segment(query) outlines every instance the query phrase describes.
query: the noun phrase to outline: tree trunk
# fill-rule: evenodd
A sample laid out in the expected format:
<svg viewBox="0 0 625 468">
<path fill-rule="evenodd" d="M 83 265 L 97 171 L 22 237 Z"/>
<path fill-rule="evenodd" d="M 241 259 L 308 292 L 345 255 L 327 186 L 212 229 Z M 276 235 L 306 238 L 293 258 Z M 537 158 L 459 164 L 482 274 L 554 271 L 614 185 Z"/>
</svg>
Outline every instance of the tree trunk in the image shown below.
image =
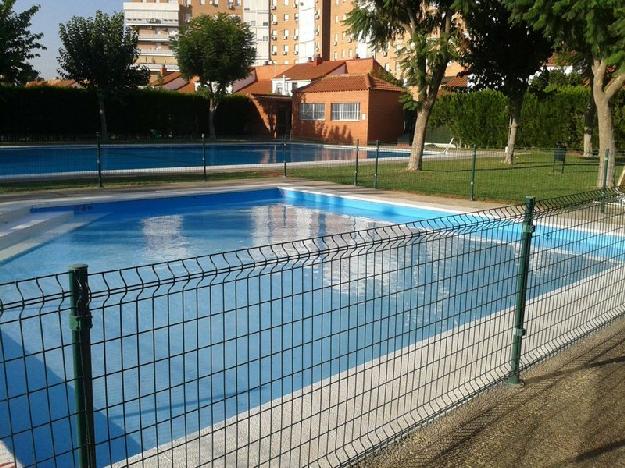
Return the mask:
<svg viewBox="0 0 625 468">
<path fill-rule="evenodd" d="M 625 72 L 615 73 L 607 84 L 605 82 L 608 65 L 606 61 L 595 58 L 592 65 L 593 79 L 592 83 L 594 100 L 596 107 L 599 136 L 599 155 L 600 159 L 599 170 L 597 178 L 597 186 L 601 187 L 605 184 L 608 188 L 613 186 L 616 150 L 613 127 L 610 100 L 625 83 Z M 606 152 L 609 152 L 607 168 L 607 175 L 604 171 L 605 164 L 604 161 Z"/>
<path fill-rule="evenodd" d="M 108 131 L 106 118 L 104 97 L 103 94 L 98 92 L 97 94 L 99 110 L 100 129 L 101 137 L 102 141 L 108 141 Z"/>
<path fill-rule="evenodd" d="M 597 187 L 601 188 L 604 184 L 604 178 L 606 178 L 606 187 L 612 187 L 613 185 L 615 158 L 615 147 L 611 109 L 608 99 L 601 93 L 595 92 L 595 101 L 597 113 L 599 140 L 599 169 L 597 179 Z M 607 170 L 607 177 L 606 177 L 604 165 L 606 151 L 609 151 L 608 165 Z"/>
<path fill-rule="evenodd" d="M 212 141 L 216 139 L 216 134 L 214 121 L 214 117 L 217 106 L 214 99 L 210 98 L 212 99 L 209 99 L 209 137 Z"/>
<path fill-rule="evenodd" d="M 593 94 L 592 85 L 590 88 L 590 94 L 584 114 L 584 123 L 583 146 L 583 157 L 588 158 L 593 157 L 592 138 L 594 127 L 596 111 Z"/>
<path fill-rule="evenodd" d="M 514 160 L 514 156 L 517 132 L 522 105 L 522 98 L 518 99 L 510 100 L 510 110 L 509 131 L 507 145 L 507 150 L 504 163 L 512 165 Z"/>
<path fill-rule="evenodd" d="M 431 107 L 425 104 L 419 112 L 418 112 L 414 130 L 413 141 L 412 141 L 410 157 L 408 165 L 408 171 L 422 171 L 422 159 L 425 142 L 427 125 L 431 111 Z"/>
</svg>

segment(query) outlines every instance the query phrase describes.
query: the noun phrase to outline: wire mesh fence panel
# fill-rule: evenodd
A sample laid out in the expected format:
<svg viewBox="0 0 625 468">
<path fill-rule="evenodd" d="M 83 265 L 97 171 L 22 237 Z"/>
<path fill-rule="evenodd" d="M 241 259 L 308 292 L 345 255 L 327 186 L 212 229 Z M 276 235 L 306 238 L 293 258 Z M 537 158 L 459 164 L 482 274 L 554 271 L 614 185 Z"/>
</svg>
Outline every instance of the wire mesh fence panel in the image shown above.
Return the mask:
<svg viewBox="0 0 625 468">
<path fill-rule="evenodd" d="M 360 186 L 436 195 L 447 195 L 456 197 L 505 201 L 519 201 L 528 193 L 544 198 L 561 196 L 597 188 L 600 175 L 600 157 L 584 158 L 579 151 L 570 151 L 559 148 L 549 149 L 517 149 L 512 165 L 505 162 L 506 154 L 502 149 L 475 149 L 475 159 L 473 149 L 435 148 L 425 148 L 420 170 L 409 170 L 409 150 L 391 150 L 385 147 L 380 148 L 378 163 L 375 163 L 375 148 L 369 147 L 368 158 L 360 157 L 359 162 L 357 182 Z M 353 185 L 355 168 L 329 165 L 325 168 L 299 168 L 288 172 L 291 176 Z M 617 184 L 625 161 L 624 155 L 620 153 L 616 155 L 616 167 L 612 180 L 607 183 L 607 187 Z"/>
<path fill-rule="evenodd" d="M 72 341 L 69 323 L 70 307 L 67 288 L 68 280 L 67 275 L 52 275 L 18 283 L 0 285 L 0 422 L 0 463 L 10 466 L 14 463 L 19 466 L 72 466 L 77 462 L 76 426 L 75 419 L 77 415 L 74 394 L 75 383 L 72 356 Z"/>
<path fill-rule="evenodd" d="M 341 463 L 384 440 L 386 435 L 435 415 L 505 375 L 508 324 L 504 318 L 494 322 L 489 315 L 508 309 L 514 297 L 515 251 L 510 246 L 517 234 L 510 222 L 478 222 L 466 233 L 426 233 L 414 226 L 360 232 L 167 265 L 103 275 L 100 279 L 111 287 L 118 281 L 119 297 L 106 293 L 104 302 L 93 301 L 95 321 L 94 355 L 108 357 L 108 362 L 94 361 L 95 407 L 122 428 L 117 438 L 108 436 L 114 430 L 96 427 L 98 450 L 106 463 L 160 463 L 184 459 L 186 464 L 277 464 L 300 465 Z M 486 288 L 474 274 L 490 276 L 492 280 Z M 474 346 L 481 346 L 484 355 L 475 360 Z"/>
<path fill-rule="evenodd" d="M 352 462 L 455 407 L 510 374 L 514 319 L 521 298 L 527 305 L 521 364 L 527 366 L 622 313 L 624 207 L 620 191 L 608 190 L 539 202 L 535 207 L 527 292 L 519 290 L 523 250 L 520 246 L 528 211 L 519 206 L 357 231 L 91 274 L 80 294 L 88 294 L 90 315 L 88 358 L 92 437 L 86 444 L 78 435 L 84 433 L 83 387 L 87 377 L 75 375 L 75 298 L 66 274 L 0 284 L 0 419 L 10 423 L 0 426 L 0 460 L 24 465 L 76 466 L 85 449 L 92 450 L 98 465 L 195 466 L 199 465 L 332 466 Z"/>
<path fill-rule="evenodd" d="M 545 357 L 625 312 L 625 293 L 622 286 L 625 279 L 625 208 L 621 194 L 614 192 L 607 192 L 592 198 L 573 195 L 564 206 L 551 206 L 548 202 L 538 207 L 537 222 L 530 262 L 529 290 L 531 298 L 527 305 L 527 336 L 522 361 L 527 366 Z"/>
<path fill-rule="evenodd" d="M 505 163 L 506 153 L 501 149 L 465 149 L 431 146 L 425 148 L 419 171 L 408 170 L 411 149 L 374 145 L 364 146 L 326 145 L 280 140 L 265 142 L 213 142 L 196 138 L 185 140 L 128 140 L 98 145 L 94 138 L 89 144 L 65 145 L 0 146 L 0 184 L 10 187 L 79 183 L 85 185 L 147 180 L 209 180 L 285 176 L 373 188 L 389 189 L 436 195 L 447 195 L 460 198 L 517 201 L 529 192 L 543 198 L 566 195 L 603 186 L 602 157 L 583 157 L 581 152 L 562 148 L 544 149 L 516 149 L 512 164 Z M 625 155 L 616 154 L 615 169 L 606 187 L 618 184 L 625 162 Z"/>
</svg>

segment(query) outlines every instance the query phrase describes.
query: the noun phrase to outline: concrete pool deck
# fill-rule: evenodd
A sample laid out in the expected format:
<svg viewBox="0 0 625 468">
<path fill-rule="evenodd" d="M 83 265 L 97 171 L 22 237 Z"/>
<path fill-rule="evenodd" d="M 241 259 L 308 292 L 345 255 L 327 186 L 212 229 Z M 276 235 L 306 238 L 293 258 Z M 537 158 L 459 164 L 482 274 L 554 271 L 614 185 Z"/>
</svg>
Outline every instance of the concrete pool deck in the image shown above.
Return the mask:
<svg viewBox="0 0 625 468">
<path fill-rule="evenodd" d="M 457 467 L 561 467 L 608 467 L 625 466 L 625 386 L 625 318 L 621 318 L 613 323 L 523 374 L 526 384 L 523 388 L 500 386 L 487 392 L 460 408 L 360 464 L 360 468 Z"/>
<path fill-rule="evenodd" d="M 0 211 L 21 208 L 35 204 L 62 202 L 67 202 L 77 199 L 93 202 L 102 201 L 109 201 L 150 196 L 170 196 L 178 194 L 202 193 L 207 191 L 273 187 L 278 186 L 297 187 L 309 190 L 327 191 L 339 195 L 351 195 L 369 198 L 378 198 L 385 201 L 413 204 L 458 211 L 473 211 L 498 207 L 503 204 L 439 196 L 422 195 L 405 192 L 378 190 L 369 188 L 335 184 L 327 182 L 293 178 L 276 177 L 259 179 L 232 179 L 219 181 L 197 182 L 176 182 L 157 185 L 130 187 L 76 188 L 0 193 Z"/>
</svg>

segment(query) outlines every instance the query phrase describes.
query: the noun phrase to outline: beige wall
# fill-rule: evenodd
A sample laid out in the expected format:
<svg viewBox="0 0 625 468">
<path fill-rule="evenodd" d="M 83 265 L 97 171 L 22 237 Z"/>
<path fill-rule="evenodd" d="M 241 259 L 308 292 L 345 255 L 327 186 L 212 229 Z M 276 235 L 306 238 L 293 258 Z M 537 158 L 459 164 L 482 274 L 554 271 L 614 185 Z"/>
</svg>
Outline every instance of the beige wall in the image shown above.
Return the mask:
<svg viewBox="0 0 625 468">
<path fill-rule="evenodd" d="M 270 37 L 270 60 L 275 63 L 280 64 L 293 64 L 297 62 L 296 48 L 297 40 L 295 38 L 298 31 L 298 21 L 299 9 L 297 6 L 297 0 L 269 0 L 270 10 L 270 23 L 269 27 Z M 285 45 L 289 51 L 285 54 Z M 288 36 L 285 38 L 285 31 Z"/>
</svg>

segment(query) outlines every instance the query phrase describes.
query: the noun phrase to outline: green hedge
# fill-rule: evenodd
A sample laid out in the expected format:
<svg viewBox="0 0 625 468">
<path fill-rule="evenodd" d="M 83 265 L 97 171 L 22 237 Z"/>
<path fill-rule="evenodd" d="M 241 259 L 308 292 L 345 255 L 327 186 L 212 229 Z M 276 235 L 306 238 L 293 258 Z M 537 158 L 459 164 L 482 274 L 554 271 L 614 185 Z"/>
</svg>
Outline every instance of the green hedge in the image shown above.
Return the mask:
<svg viewBox="0 0 625 468">
<path fill-rule="evenodd" d="M 519 146 L 538 147 L 553 147 L 559 142 L 565 143 L 570 147 L 582 147 L 584 114 L 590 91 L 584 87 L 569 86 L 555 89 L 541 95 L 528 93 L 524 101 L 518 139 Z M 501 147 L 506 145 L 508 129 L 507 100 L 500 92 L 489 90 L 452 94 L 441 96 L 437 99 L 430 121 L 431 129 L 435 132 L 442 127 L 447 127 L 456 140 L 468 145 L 477 145 L 481 147 Z M 616 140 L 621 144 L 625 143 L 625 93 L 621 92 L 615 99 L 613 103 Z"/>
<path fill-rule="evenodd" d="M 32 137 L 59 136 L 82 136 L 95 134 L 98 130 L 98 110 L 95 93 L 86 90 L 49 87 L 19 88 L 11 87 L 0 87 L 0 136 L 6 137 L 27 135 Z M 204 98 L 197 95 L 181 94 L 167 91 L 137 90 L 109 99 L 106 104 L 107 120 L 110 134 L 125 136 L 158 134 L 162 135 L 185 136 L 208 133 L 208 104 Z M 218 109 L 215 122 L 217 133 L 221 135 L 245 135 L 258 117 L 256 109 L 247 97 L 237 95 L 227 97 Z"/>
</svg>

